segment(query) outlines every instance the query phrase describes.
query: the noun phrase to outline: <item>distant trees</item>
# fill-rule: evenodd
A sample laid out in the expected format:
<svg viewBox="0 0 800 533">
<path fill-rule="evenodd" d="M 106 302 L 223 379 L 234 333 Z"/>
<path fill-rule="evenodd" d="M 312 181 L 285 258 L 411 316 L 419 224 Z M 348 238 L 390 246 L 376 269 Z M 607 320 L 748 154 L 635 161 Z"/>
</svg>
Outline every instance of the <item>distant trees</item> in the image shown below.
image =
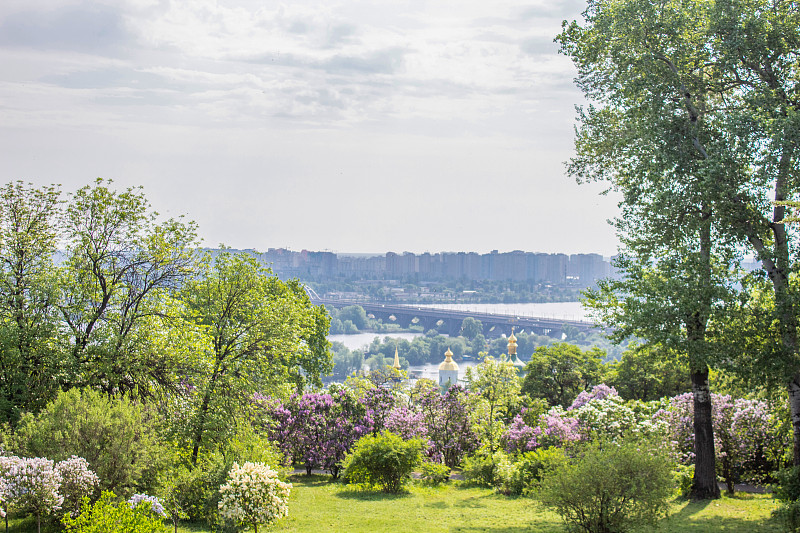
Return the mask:
<svg viewBox="0 0 800 533">
<path fill-rule="evenodd" d="M 540 398 L 545 400 L 551 405 L 558 405 L 567 408 L 579 393 L 601 383 L 605 370 L 601 360 L 605 353 L 595 347 L 584 352 L 579 347 L 563 343 L 559 343 L 555 345 L 537 348 L 525 368 L 526 374 L 522 382 L 521 391 L 533 399 Z"/>
</svg>

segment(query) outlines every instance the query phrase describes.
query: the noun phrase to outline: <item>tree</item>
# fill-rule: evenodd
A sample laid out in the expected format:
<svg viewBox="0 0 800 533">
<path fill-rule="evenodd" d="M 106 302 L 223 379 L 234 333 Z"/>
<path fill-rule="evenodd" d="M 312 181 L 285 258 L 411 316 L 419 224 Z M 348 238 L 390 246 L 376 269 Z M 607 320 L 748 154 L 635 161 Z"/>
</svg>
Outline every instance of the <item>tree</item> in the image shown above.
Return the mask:
<svg viewBox="0 0 800 533">
<path fill-rule="evenodd" d="M 167 329 L 166 320 L 170 319 L 170 299 L 195 269 L 195 257 L 192 249 L 196 236 L 196 224 L 178 219 L 157 222 L 157 213 L 152 212 L 141 188 L 129 188 L 122 192 L 112 190 L 100 179 L 94 185 L 79 189 L 72 197 L 65 214 L 64 237 L 67 242 L 67 258 L 59 270 L 59 284 L 62 290 L 59 308 L 68 337 L 70 373 L 64 386 L 94 386 L 109 394 L 132 393 L 143 396 L 152 396 L 164 391 L 174 392 L 182 376 L 190 371 L 172 349 L 164 349 L 165 339 L 159 338 Z"/>
<path fill-rule="evenodd" d="M 588 296 L 601 318 L 616 328 L 615 338 L 633 334 L 688 355 L 695 402 L 696 463 L 693 498 L 717 497 L 708 374 L 715 355 L 713 334 L 714 320 L 731 296 L 732 274 L 737 259 L 736 235 L 730 231 L 730 205 L 721 200 L 719 184 L 741 169 L 741 161 L 726 148 L 729 142 L 715 112 L 726 105 L 715 76 L 711 4 L 702 3 L 672 4 L 630 0 L 623 2 L 589 1 L 584 27 L 573 21 L 559 37 L 563 51 L 572 57 L 579 70 L 578 84 L 597 105 L 580 112 L 575 158 L 569 164 L 571 174 L 581 179 L 606 181 L 622 193 L 622 214 L 615 222 L 625 250 L 618 264 L 625 275 L 622 281 L 602 283 L 600 291 Z"/>
<path fill-rule="evenodd" d="M 543 397 L 551 406 L 558 405 L 567 408 L 580 392 L 602 382 L 603 367 L 602 362 L 603 352 L 595 347 L 585 351 L 576 346 L 564 343 L 559 343 L 554 345 L 538 347 L 525 367 L 526 374 L 522 383 L 521 391 L 534 399 Z"/>
<path fill-rule="evenodd" d="M 462 321 L 461 330 L 461 335 L 467 339 L 471 341 L 475 339 L 478 335 L 482 335 L 483 331 L 483 327 L 481 322 L 471 317 L 467 317 Z"/>
<path fill-rule="evenodd" d="M 215 441 L 224 442 L 231 419 L 248 406 L 252 393 L 267 392 L 285 382 L 293 382 L 300 391 L 306 380 L 321 385 L 320 375 L 330 372 L 332 365 L 326 335 L 328 324 L 325 308 L 313 306 L 298 281 L 283 282 L 259 265 L 250 254 L 223 252 L 213 257 L 207 254 L 201 263 L 201 276 L 186 282 L 182 295 L 191 319 L 204 338 L 205 366 L 196 383 L 194 415 L 188 427 L 192 451 L 192 464 L 196 464 L 200 448 Z"/>
<path fill-rule="evenodd" d="M 465 380 L 472 395 L 473 407 L 473 424 L 486 446 L 487 444 L 491 457 L 498 450 L 500 437 L 505 428 L 505 423 L 515 415 L 514 411 L 519 402 L 520 382 L 516 368 L 508 361 L 504 359 L 499 360 L 486 356 L 484 361 L 474 367 L 468 367 L 465 376 Z"/>
<path fill-rule="evenodd" d="M 673 351 L 657 345 L 643 345 L 633 344 L 623 352 L 621 359 L 610 366 L 605 382 L 615 388 L 624 400 L 634 400 L 651 401 L 673 396 L 691 390 L 691 386 L 685 354 Z"/>
<path fill-rule="evenodd" d="M 800 361 L 798 357 L 797 296 L 789 282 L 794 269 L 795 254 L 786 225 L 784 202 L 798 193 L 798 103 L 800 99 L 796 58 L 800 41 L 800 16 L 793 2 L 772 2 L 765 0 L 725 0 L 712 3 L 657 4 L 635 1 L 621 3 L 591 2 L 587 11 L 591 25 L 600 20 L 612 21 L 602 27 L 602 39 L 584 40 L 579 65 L 581 81 L 588 95 L 604 104 L 584 115 L 585 123 L 616 125 L 593 130 L 597 141 L 589 142 L 590 130 L 584 130 L 586 143 L 604 154 L 603 158 L 588 157 L 585 176 L 609 173 L 619 164 L 653 162 L 652 153 L 646 155 L 620 143 L 620 132 L 636 130 L 629 120 L 637 109 L 646 109 L 651 117 L 672 116 L 679 129 L 666 129 L 667 121 L 652 122 L 650 132 L 662 131 L 661 154 L 685 154 L 693 159 L 704 186 L 704 210 L 715 218 L 718 232 L 756 255 L 772 285 L 781 351 L 773 355 L 782 361 L 781 377 L 788 386 L 794 431 L 794 464 L 800 464 Z M 577 24 L 571 24 L 565 33 L 575 44 L 585 36 Z M 665 175 L 665 183 L 678 186 L 677 176 Z"/>
<path fill-rule="evenodd" d="M 58 328 L 58 319 L 55 306 L 57 293 L 52 274 L 58 233 L 57 223 L 60 212 L 60 191 L 54 186 L 36 188 L 18 181 L 0 187 L 0 421 L 15 424 L 23 411 L 37 411 L 53 398 L 58 389 L 58 376 L 63 370 L 61 355 L 54 342 Z"/>
</svg>

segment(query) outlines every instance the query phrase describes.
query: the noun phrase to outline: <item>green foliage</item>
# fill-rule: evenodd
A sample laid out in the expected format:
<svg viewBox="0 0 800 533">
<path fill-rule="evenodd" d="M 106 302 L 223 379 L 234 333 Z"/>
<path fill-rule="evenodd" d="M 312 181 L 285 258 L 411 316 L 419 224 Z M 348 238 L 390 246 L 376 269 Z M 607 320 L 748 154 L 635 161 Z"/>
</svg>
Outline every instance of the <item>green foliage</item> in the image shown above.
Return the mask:
<svg viewBox="0 0 800 533">
<path fill-rule="evenodd" d="M 5 184 L 0 190 L 0 369 L 0 423 L 7 422 L 15 424 L 23 411 L 37 411 L 55 396 L 64 367 L 63 355 L 56 345 L 58 318 L 55 305 L 57 288 L 54 282 L 52 257 L 56 250 L 57 232 L 56 223 L 60 209 L 60 191 L 54 186 L 37 188 L 18 182 Z"/>
<path fill-rule="evenodd" d="M 471 317 L 467 317 L 462 321 L 461 330 L 461 335 L 470 341 L 472 341 L 479 336 L 483 337 L 483 327 L 481 322 Z"/>
<path fill-rule="evenodd" d="M 152 416 L 141 406 L 126 398 L 111 399 L 92 389 L 73 389 L 61 393 L 37 415 L 26 413 L 21 419 L 16 432 L 10 439 L 9 447 L 13 452 L 30 457 L 46 457 L 59 462 L 73 455 L 85 458 L 100 479 L 102 488 L 114 491 L 126 496 L 134 491 L 147 492 L 154 486 L 157 473 L 162 466 L 163 449 L 157 437 Z"/>
<path fill-rule="evenodd" d="M 451 469 L 447 465 L 440 463 L 426 461 L 420 465 L 421 475 L 421 479 L 426 483 L 432 485 L 438 485 L 449 481 L 450 479 Z"/>
<path fill-rule="evenodd" d="M 585 447 L 580 455 L 565 466 L 547 475 L 542 482 L 539 498 L 547 506 L 554 508 L 569 526 L 579 528 L 588 533 L 614 533 L 628 531 L 646 526 L 651 527 L 668 511 L 673 488 L 672 466 L 667 458 L 656 448 L 651 448 L 649 443 L 627 442 L 621 445 L 611 444 L 595 441 Z"/>
<path fill-rule="evenodd" d="M 62 292 L 58 305 L 66 338 L 64 344 L 69 356 L 68 386 L 90 386 L 111 394 L 124 393 L 147 397 L 176 391 L 176 386 L 187 372 L 183 350 L 171 343 L 171 336 L 165 334 L 172 319 L 178 319 L 177 308 L 169 304 L 184 280 L 195 274 L 196 224 L 178 218 L 158 222 L 141 188 L 129 188 L 120 192 L 110 188 L 111 183 L 98 179 L 93 186 L 83 187 L 74 193 L 64 215 L 62 232 L 66 243 L 66 259 L 58 270 L 58 282 Z"/>
<path fill-rule="evenodd" d="M 313 306 L 303 288 L 295 281 L 283 282 L 259 265 L 250 254 L 223 251 L 215 256 L 206 255 L 201 264 L 201 276 L 186 283 L 182 295 L 195 326 L 203 337 L 202 349 L 204 362 L 193 397 L 193 416 L 185 427 L 192 450 L 192 462 L 196 463 L 201 449 L 210 449 L 222 445 L 230 438 L 235 427 L 230 423 L 247 410 L 250 396 L 257 392 L 264 393 L 291 381 L 300 389 L 306 381 L 321 385 L 320 376 L 332 370 L 331 357 L 327 340 L 328 318 L 324 308 Z"/>
<path fill-rule="evenodd" d="M 363 437 L 356 442 L 351 453 L 345 459 L 344 464 L 343 479 L 350 483 L 362 484 L 368 486 L 380 486 L 384 492 L 395 493 L 400 491 L 413 470 L 419 465 L 424 442 L 418 438 L 405 441 L 400 437 L 390 432 L 385 432 L 376 436 L 370 435 Z"/>
<path fill-rule="evenodd" d="M 773 517 L 780 525 L 785 533 L 795 533 L 800 532 L 800 501 L 795 500 L 793 501 L 782 502 L 773 512 Z"/>
<path fill-rule="evenodd" d="M 666 397 L 672 397 L 691 390 L 691 383 L 689 377 L 689 370 L 686 354 L 671 350 L 659 345 L 640 345 L 633 343 L 623 352 L 620 360 L 607 367 L 605 382 L 608 386 L 613 386 L 624 400 L 654 401 Z"/>
<path fill-rule="evenodd" d="M 140 504 L 133 508 L 126 501 L 118 501 L 113 492 L 104 491 L 99 499 L 94 504 L 90 503 L 88 498 L 84 499 L 80 515 L 74 518 L 68 514 L 63 517 L 64 531 L 78 533 L 151 533 L 162 532 L 164 528 L 162 521 L 156 514 L 151 511 L 149 504 Z"/>
<path fill-rule="evenodd" d="M 503 450 L 498 450 L 493 453 L 486 447 L 483 447 L 474 454 L 465 458 L 462 465 L 462 471 L 465 481 L 474 485 L 488 487 L 504 487 L 508 485 L 510 481 L 512 473 L 512 465 L 507 454 Z"/>
<path fill-rule="evenodd" d="M 678 464 L 673 476 L 674 483 L 677 487 L 682 497 L 689 497 L 692 487 L 694 475 L 694 465 L 688 465 Z"/>
<path fill-rule="evenodd" d="M 521 454 L 513 464 L 510 478 L 502 492 L 517 495 L 529 495 L 537 490 L 543 478 L 550 473 L 562 468 L 567 462 L 567 456 L 562 448 L 554 447 L 542 448 Z"/>
<path fill-rule="evenodd" d="M 775 475 L 777 484 L 772 487 L 774 496 L 781 501 L 788 502 L 800 500 L 800 465 L 788 468 L 778 471 Z"/>
<path fill-rule="evenodd" d="M 520 381 L 515 367 L 506 359 L 496 360 L 491 357 L 485 357 L 484 361 L 475 366 L 467 368 L 464 379 L 468 385 L 469 392 L 475 393 L 469 398 L 473 403 L 472 421 L 474 429 L 481 437 L 484 443 L 488 445 L 490 454 L 498 450 L 500 436 L 505 428 L 505 424 L 515 416 L 520 403 Z"/>
<path fill-rule="evenodd" d="M 555 345 L 537 348 L 525 368 L 526 373 L 522 385 L 522 392 L 533 398 L 544 398 L 551 406 L 560 405 L 566 409 L 580 392 L 602 382 L 605 369 L 602 364 L 604 352 L 596 348 L 583 351 L 579 347 L 563 343 L 559 343 Z"/>
</svg>

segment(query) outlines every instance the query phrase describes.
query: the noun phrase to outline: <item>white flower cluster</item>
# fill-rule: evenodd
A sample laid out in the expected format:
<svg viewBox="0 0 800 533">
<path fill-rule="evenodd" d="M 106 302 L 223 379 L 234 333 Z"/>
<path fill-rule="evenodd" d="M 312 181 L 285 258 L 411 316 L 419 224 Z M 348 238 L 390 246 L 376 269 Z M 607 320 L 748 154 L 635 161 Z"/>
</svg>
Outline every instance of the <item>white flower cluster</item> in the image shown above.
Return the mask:
<svg viewBox="0 0 800 533">
<path fill-rule="evenodd" d="M 50 460 L 43 458 L 24 458 L 13 456 L 0 456 L 0 517 L 4 517 L 10 507 L 34 513 L 38 516 L 54 513 L 60 510 L 74 513 L 78 510 L 81 498 L 92 493 L 99 484 L 99 479 L 89 468 L 86 460 L 73 455 L 68 459 L 55 464 Z"/>
<path fill-rule="evenodd" d="M 283 517 L 288 516 L 288 501 L 291 485 L 283 482 L 278 479 L 277 473 L 264 464 L 247 462 L 240 467 L 236 462 L 233 466 L 227 482 L 219 488 L 222 496 L 218 505 L 221 515 L 226 519 L 234 521 L 238 524 L 269 524 Z"/>
<path fill-rule="evenodd" d="M 128 501 L 128 503 L 133 510 L 143 503 L 149 503 L 151 511 L 160 516 L 165 518 L 166 514 L 163 506 L 160 502 L 157 497 L 144 494 L 134 494 Z"/>
</svg>

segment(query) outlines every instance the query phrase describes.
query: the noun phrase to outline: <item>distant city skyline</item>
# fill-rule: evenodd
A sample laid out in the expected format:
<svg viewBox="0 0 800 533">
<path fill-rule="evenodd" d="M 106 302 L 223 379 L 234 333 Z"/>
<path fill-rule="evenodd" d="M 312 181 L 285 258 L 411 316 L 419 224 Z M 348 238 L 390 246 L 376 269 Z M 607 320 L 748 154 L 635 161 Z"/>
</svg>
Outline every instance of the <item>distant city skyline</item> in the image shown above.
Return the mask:
<svg viewBox="0 0 800 533">
<path fill-rule="evenodd" d="M 579 185 L 565 174 L 563 163 L 572 155 L 575 106 L 585 102 L 573 83 L 575 69 L 553 41 L 563 21 L 579 18 L 584 1 L 455 1 L 386 3 L 301 0 L 279 5 L 250 0 L 4 0 L 0 5 L 0 175 L 5 183 L 17 179 L 40 184 L 60 183 L 71 192 L 99 177 L 113 179 L 118 188 L 142 185 L 154 208 L 166 216 L 184 215 L 198 222 L 204 246 L 310 249 L 380 253 L 390 250 L 534 250 L 546 252 L 615 254 L 618 239 L 606 221 L 618 215 L 615 195 L 602 196 L 603 184 Z"/>
</svg>

